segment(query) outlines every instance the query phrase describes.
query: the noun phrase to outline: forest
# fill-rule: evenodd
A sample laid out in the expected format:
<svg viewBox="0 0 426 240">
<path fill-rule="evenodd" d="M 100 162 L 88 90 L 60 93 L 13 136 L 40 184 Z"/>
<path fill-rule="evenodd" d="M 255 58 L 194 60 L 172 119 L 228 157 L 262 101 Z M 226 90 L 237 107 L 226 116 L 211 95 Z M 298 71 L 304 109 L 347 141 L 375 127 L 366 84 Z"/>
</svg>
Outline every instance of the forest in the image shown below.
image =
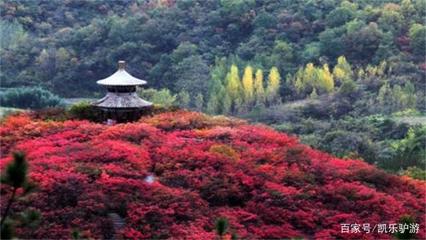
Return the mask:
<svg viewBox="0 0 426 240">
<path fill-rule="evenodd" d="M 30 209 L 25 201 L 18 201 L 13 208 L 23 216 L 14 216 L 15 233 L 22 238 L 60 238 L 64 235 L 75 238 L 111 238 L 116 235 L 122 238 L 216 238 L 224 239 L 235 238 L 382 238 L 383 235 L 341 235 L 334 223 L 362 221 L 362 211 L 378 214 L 367 219 L 374 223 L 416 222 L 421 224 L 419 239 L 424 238 L 424 210 L 424 189 L 426 169 L 426 0 L 62 0 L 0 0 L 0 168 L 2 172 L 17 165 L 7 165 L 24 158 L 34 165 L 28 177 L 42 189 L 28 195 L 37 205 Z M 106 91 L 95 82 L 115 73 L 118 60 L 125 60 L 128 73 L 149 82 L 136 90 L 140 97 L 154 103 L 153 113 L 121 130 L 100 125 L 98 112 L 92 108 L 91 102 L 104 96 Z M 130 222 L 124 230 L 112 232 L 96 224 L 110 224 L 108 213 Z M 107 186 L 111 185 L 115 204 L 132 195 L 132 191 L 140 191 L 151 196 L 136 195 L 122 206 L 109 206 Z M 2 188 L 1 197 L 13 192 L 26 199 L 26 181 L 18 187 Z M 55 231 L 48 233 L 49 228 L 32 225 L 39 217 L 52 224 Z M 187 209 L 176 209 L 157 203 L 169 197 L 168 204 L 186 204 Z M 69 199 L 66 195 L 77 190 L 94 194 Z M 43 201 L 50 193 L 58 209 L 43 205 Z M 103 139 L 111 149 L 118 150 L 112 156 L 100 149 Z M 359 212 L 332 208 L 339 203 L 351 209 L 359 202 Z M 148 188 L 144 179 L 154 175 L 156 190 Z M 159 223 L 169 222 L 168 229 L 161 229 Z M 319 212 L 303 206 L 318 205 Z M 52 171 L 47 177 L 42 176 L 44 170 Z M 17 154 L 15 150 L 26 151 L 25 156 Z M 2 233 L 5 212 L 2 206 Z M 134 190 L 120 193 L 122 187 Z M 198 180 L 197 174 L 210 177 Z M 386 235 L 403 239 L 408 236 Z M 64 214 L 64 219 L 58 219 L 57 214 Z M 90 211 L 92 220 L 85 218 Z M 320 218 L 321 213 L 331 218 Z M 98 230 L 89 232 L 93 225 Z M 281 203 L 290 204 L 283 209 Z"/>
</svg>

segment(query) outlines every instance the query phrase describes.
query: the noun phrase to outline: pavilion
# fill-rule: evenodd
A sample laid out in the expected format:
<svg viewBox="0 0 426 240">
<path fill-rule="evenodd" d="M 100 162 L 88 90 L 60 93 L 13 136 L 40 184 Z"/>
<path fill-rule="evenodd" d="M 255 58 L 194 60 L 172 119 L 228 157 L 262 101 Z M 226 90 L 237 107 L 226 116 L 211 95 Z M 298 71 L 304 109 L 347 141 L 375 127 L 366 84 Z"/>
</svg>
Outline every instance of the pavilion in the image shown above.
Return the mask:
<svg viewBox="0 0 426 240">
<path fill-rule="evenodd" d="M 101 109 L 105 120 L 112 120 L 118 122 L 123 122 L 134 121 L 140 118 L 141 115 L 144 110 L 152 105 L 152 103 L 142 99 L 137 95 L 136 90 L 137 86 L 145 85 L 148 82 L 134 77 L 127 72 L 125 68 L 125 61 L 118 61 L 118 69 L 115 73 L 108 77 L 97 81 L 97 84 L 105 86 L 107 89 L 107 93 L 105 97 L 93 103 L 93 105 Z"/>
</svg>

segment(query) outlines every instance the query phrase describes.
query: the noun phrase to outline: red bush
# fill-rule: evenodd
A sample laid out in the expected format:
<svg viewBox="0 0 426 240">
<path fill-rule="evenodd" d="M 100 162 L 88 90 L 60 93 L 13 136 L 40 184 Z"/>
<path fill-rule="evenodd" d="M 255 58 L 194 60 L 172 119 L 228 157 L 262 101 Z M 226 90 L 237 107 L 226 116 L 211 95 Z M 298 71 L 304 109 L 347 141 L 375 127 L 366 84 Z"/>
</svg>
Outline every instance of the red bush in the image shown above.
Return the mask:
<svg viewBox="0 0 426 240">
<path fill-rule="evenodd" d="M 383 224 L 398 223 L 401 216 L 407 214 L 413 217 L 420 226 L 419 238 L 425 238 L 425 183 L 391 175 L 359 160 L 342 160 L 300 144 L 295 138 L 274 131 L 264 126 L 251 126 L 243 121 L 219 117 L 211 117 L 198 113 L 180 111 L 143 118 L 139 122 L 109 126 L 82 121 L 48 122 L 31 118 L 24 114 L 9 117 L 0 124 L 1 153 L 0 166 L 2 172 L 10 159 L 10 153 L 15 150 L 21 150 L 27 153 L 30 167 L 30 179 L 38 185 L 37 190 L 26 198 L 19 199 L 12 209 L 14 213 L 30 207 L 40 212 L 42 216 L 41 223 L 34 229 L 24 225 L 16 225 L 16 232 L 20 238 L 70 238 L 73 231 L 78 231 L 83 238 L 110 238 L 114 235 L 120 238 L 138 239 L 145 238 L 212 239 L 216 236 L 215 223 L 218 218 L 224 217 L 230 222 L 225 236 L 236 235 L 241 238 L 286 238 L 297 237 L 327 239 L 333 238 L 372 239 L 392 238 L 392 234 L 368 233 L 341 233 L 341 224 Z M 112 213 L 118 214 L 125 224 L 123 228 L 114 230 L 110 217 Z M 1 188 L 2 212 L 11 189 Z"/>
</svg>

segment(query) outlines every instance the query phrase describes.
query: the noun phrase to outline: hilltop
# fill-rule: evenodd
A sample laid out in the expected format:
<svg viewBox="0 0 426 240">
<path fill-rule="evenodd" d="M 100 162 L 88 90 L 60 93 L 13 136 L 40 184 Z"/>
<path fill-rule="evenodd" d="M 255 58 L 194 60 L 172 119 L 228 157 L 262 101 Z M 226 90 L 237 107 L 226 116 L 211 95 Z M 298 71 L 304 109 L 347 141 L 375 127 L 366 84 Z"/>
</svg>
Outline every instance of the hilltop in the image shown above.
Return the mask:
<svg viewBox="0 0 426 240">
<path fill-rule="evenodd" d="M 392 234 L 364 233 L 341 233 L 341 224 L 360 224 L 367 223 L 371 225 L 399 223 L 401 218 L 411 217 L 420 227 L 418 238 L 425 239 L 425 183 L 408 178 L 391 175 L 360 160 L 339 159 L 299 143 L 298 139 L 276 131 L 263 125 L 251 125 L 241 120 L 186 111 L 162 113 L 143 118 L 137 122 L 110 126 L 84 121 L 44 121 L 23 113 L 9 117 L 2 122 L 0 130 L 1 155 L 0 166 L 3 171 L 11 158 L 11 152 L 17 150 L 25 152 L 28 158 L 30 179 L 37 186 L 34 192 L 18 200 L 13 209 L 17 238 L 41 238 L 60 239 L 73 236 L 84 238 L 127 238 L 131 239 L 152 238 L 212 239 L 216 237 L 215 222 L 220 218 L 228 220 L 227 237 L 250 238 L 279 238 L 302 237 L 309 238 L 382 239 L 393 238 Z M 29 227 L 19 222 L 18 212 L 29 209 L 39 212 L 42 220 L 38 225 Z M 3 206 L 11 192 L 7 187 L 1 187 L 1 202 Z M 124 224 L 120 229 L 112 221 L 112 215 Z"/>
</svg>

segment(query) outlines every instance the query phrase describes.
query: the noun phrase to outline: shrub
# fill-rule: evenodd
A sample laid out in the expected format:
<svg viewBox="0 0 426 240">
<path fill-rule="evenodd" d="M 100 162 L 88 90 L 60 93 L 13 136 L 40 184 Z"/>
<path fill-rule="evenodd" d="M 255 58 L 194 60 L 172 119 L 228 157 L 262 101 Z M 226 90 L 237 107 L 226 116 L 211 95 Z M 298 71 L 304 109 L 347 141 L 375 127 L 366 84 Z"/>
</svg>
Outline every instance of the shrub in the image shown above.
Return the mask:
<svg viewBox="0 0 426 240">
<path fill-rule="evenodd" d="M 40 87 L 24 87 L 22 88 L 12 88 L 5 91 L 0 94 L 0 101 L 2 106 L 21 108 L 39 109 L 47 107 L 54 107 L 63 105 L 63 102 L 61 98 L 47 90 Z"/>
<path fill-rule="evenodd" d="M 233 161 L 237 161 L 239 159 L 239 155 L 232 147 L 222 144 L 215 144 L 210 147 L 209 152 L 215 153 L 233 160 Z"/>
<path fill-rule="evenodd" d="M 41 109 L 36 111 L 32 111 L 30 114 L 34 119 L 47 120 L 59 121 L 63 121 L 68 120 L 68 116 L 69 118 L 67 111 L 63 108 L 55 107 L 53 108 L 49 108 Z"/>
<path fill-rule="evenodd" d="M 408 167 L 403 173 L 403 175 L 406 175 L 412 178 L 426 181 L 426 170 L 416 167 Z"/>
<path fill-rule="evenodd" d="M 36 183 L 38 191 L 29 198 L 21 198 L 13 203 L 10 220 L 14 220 L 17 212 L 30 208 L 40 212 L 42 220 L 39 224 L 12 224 L 16 229 L 16 237 L 24 239 L 60 239 L 71 234 L 73 230 L 78 230 L 77 238 L 105 238 L 154 239 L 158 238 L 199 239 L 229 239 L 234 232 L 242 239 L 312 237 L 324 239 L 376 239 L 391 238 L 391 234 L 363 233 L 352 235 L 340 232 L 340 223 L 363 221 L 375 225 L 379 223 L 396 223 L 402 215 L 409 214 L 419 226 L 419 233 L 415 237 L 425 240 L 424 200 L 426 183 L 408 178 L 391 175 L 359 160 L 343 160 L 299 144 L 296 139 L 261 126 L 250 126 L 240 121 L 222 117 L 211 117 L 198 113 L 179 111 L 147 117 L 138 122 L 110 126 L 83 121 L 48 122 L 36 121 L 23 115 L 7 117 L 2 124 L 1 149 L 4 156 L 0 162 L 0 169 L 3 173 L 12 159 L 9 154 L 16 149 L 27 153 L 30 171 L 29 180 Z M 111 231 L 111 214 L 117 214 L 126 221 L 122 229 Z M 344 138 L 345 132 L 333 132 L 329 136 L 337 145 L 340 140 L 351 143 L 351 139 Z M 13 192 L 11 185 L 1 189 L 1 198 L 7 200 Z M 216 228 L 215 223 L 220 216 L 228 221 L 228 229 L 223 222 Z M 27 220 L 36 220 L 38 214 L 28 212 Z M 238 162 L 230 161 L 228 156 L 240 156 Z M 147 176 L 153 176 L 155 181 L 148 181 Z"/>
<path fill-rule="evenodd" d="M 173 106 L 177 104 L 176 97 L 176 95 L 174 95 L 167 89 L 156 90 L 151 88 L 152 89 L 143 89 L 138 91 L 138 93 L 142 98 L 154 103 L 160 105 L 164 107 L 169 107 Z"/>
<path fill-rule="evenodd" d="M 217 233 L 219 236 L 223 236 L 226 232 L 228 227 L 228 220 L 225 218 L 220 218 L 216 220 L 215 228 L 216 228 Z"/>
<path fill-rule="evenodd" d="M 92 105 L 88 102 L 84 101 L 82 101 L 71 106 L 71 107 L 68 112 L 69 112 L 71 118 L 79 119 L 80 120 L 85 120 L 83 119 L 94 121 L 101 121 L 102 119 L 102 115 L 101 110 Z"/>
</svg>

